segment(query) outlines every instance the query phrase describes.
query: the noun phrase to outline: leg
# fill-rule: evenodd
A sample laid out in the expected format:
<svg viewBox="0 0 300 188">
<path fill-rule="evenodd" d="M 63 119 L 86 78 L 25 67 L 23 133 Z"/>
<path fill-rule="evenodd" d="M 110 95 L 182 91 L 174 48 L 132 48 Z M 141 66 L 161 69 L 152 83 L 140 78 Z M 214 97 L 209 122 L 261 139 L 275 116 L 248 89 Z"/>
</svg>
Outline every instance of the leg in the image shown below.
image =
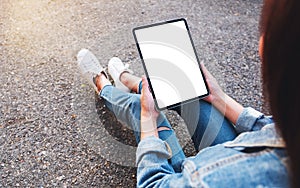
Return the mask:
<svg viewBox="0 0 300 188">
<path fill-rule="evenodd" d="M 232 140 L 237 136 L 237 134 L 232 124 L 216 109 L 209 103 L 202 100 L 198 101 L 195 101 L 173 109 L 182 117 L 186 124 L 189 132 L 191 136 L 196 150 L 199 151 L 204 148 L 210 146 L 216 145 L 227 141 Z M 138 88 L 138 93 L 142 90 L 142 85 L 140 81 Z"/>
<path fill-rule="evenodd" d="M 237 136 L 237 134 L 232 124 L 215 108 L 209 103 L 205 101 L 201 100 L 186 104 L 180 107 L 174 109 L 184 120 L 186 124 L 195 146 L 196 150 L 200 150 L 206 147 L 215 145 L 223 143 L 227 141 L 232 140 Z"/>
<path fill-rule="evenodd" d="M 101 84 L 103 83 L 108 83 L 105 81 L 106 77 L 96 77 L 96 83 L 97 87 L 101 90 L 99 96 L 105 100 L 106 105 L 115 115 L 120 121 L 126 124 L 132 128 L 136 137 L 137 143 L 140 141 L 140 116 L 141 110 L 140 99 L 140 95 L 136 94 L 126 93 L 108 84 Z M 170 145 L 173 155 L 170 161 L 175 171 L 180 171 L 181 164 L 185 157 L 181 147 L 176 137 L 175 133 L 164 114 L 160 112 L 159 118 L 158 116 L 157 122 L 159 133 L 159 137 Z M 126 75 L 125 73 L 121 75 Z"/>
</svg>

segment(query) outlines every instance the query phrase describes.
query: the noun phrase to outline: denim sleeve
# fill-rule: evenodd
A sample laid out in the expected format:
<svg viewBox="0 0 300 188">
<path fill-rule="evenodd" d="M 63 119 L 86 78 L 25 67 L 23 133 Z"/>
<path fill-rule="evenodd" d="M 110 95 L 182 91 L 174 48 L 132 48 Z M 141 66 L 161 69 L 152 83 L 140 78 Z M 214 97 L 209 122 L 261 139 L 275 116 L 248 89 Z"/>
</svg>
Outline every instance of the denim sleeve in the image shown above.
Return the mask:
<svg viewBox="0 0 300 188">
<path fill-rule="evenodd" d="M 167 160 L 171 158 L 171 154 L 169 149 L 166 143 L 160 139 L 153 136 L 154 137 L 148 137 L 144 139 L 140 142 L 138 146 L 136 155 L 137 171 L 137 187 L 168 187 L 169 183 L 171 178 L 172 180 L 175 173 L 173 168 Z"/>
<path fill-rule="evenodd" d="M 239 116 L 235 127 L 238 134 L 239 133 L 250 131 L 256 131 L 261 129 L 266 125 L 274 122 L 271 116 L 266 116 L 260 112 L 250 107 L 247 107 L 246 109 L 245 107 L 243 111 Z"/>
</svg>

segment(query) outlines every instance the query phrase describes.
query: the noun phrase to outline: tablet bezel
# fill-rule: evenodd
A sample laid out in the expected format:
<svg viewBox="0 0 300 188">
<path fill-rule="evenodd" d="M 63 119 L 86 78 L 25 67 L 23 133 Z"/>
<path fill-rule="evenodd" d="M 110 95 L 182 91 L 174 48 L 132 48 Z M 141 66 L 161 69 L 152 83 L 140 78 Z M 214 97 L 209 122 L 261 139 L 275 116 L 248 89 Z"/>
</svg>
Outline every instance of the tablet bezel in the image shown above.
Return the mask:
<svg viewBox="0 0 300 188">
<path fill-rule="evenodd" d="M 187 103 L 201 99 L 207 97 L 210 93 L 208 85 L 203 72 L 201 66 L 194 43 L 192 39 L 190 31 L 187 22 L 185 18 L 179 18 L 177 19 L 169 20 L 161 22 L 145 25 L 133 28 L 132 31 L 134 38 L 139 54 L 140 57 L 142 61 L 143 68 L 145 72 L 150 88 L 154 101 L 156 109 L 160 111 L 177 107 Z M 199 96 L 186 100 L 170 105 L 160 108 L 158 105 L 155 95 L 147 69 L 145 63 L 139 44 L 135 31 L 139 30 L 157 26 L 176 22 L 180 22 L 178 21 L 182 21 L 185 23 L 185 27 L 188 33 L 189 37 L 194 53 L 195 56 L 199 66 L 200 72 L 204 82 L 207 92 L 206 94 Z"/>
</svg>

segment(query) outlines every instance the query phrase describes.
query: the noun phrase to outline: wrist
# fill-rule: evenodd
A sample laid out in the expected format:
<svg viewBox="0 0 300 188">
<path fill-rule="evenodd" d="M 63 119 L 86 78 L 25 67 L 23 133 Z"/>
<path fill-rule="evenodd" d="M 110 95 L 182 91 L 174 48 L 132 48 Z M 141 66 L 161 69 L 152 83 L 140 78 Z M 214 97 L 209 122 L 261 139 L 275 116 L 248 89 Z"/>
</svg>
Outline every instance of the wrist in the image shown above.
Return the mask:
<svg viewBox="0 0 300 188">
<path fill-rule="evenodd" d="M 142 125 L 146 128 L 156 128 L 157 126 L 156 119 L 151 118 L 151 116 L 141 116 L 141 125 Z"/>
<path fill-rule="evenodd" d="M 156 116 L 152 111 L 146 110 L 143 108 L 141 110 L 141 120 L 148 121 L 154 121 L 156 123 L 157 118 L 157 114 Z"/>
<path fill-rule="evenodd" d="M 155 136 L 158 137 L 157 124 L 156 118 L 152 118 L 154 117 L 150 114 L 146 113 L 146 114 L 141 113 L 141 139 L 151 136 Z"/>
<path fill-rule="evenodd" d="M 151 136 L 154 136 L 158 138 L 159 137 L 158 134 L 157 129 L 152 129 L 154 130 L 146 130 L 148 131 L 144 130 L 141 130 L 141 132 L 140 137 L 142 141 L 143 139 Z"/>
<path fill-rule="evenodd" d="M 214 100 L 212 104 L 231 122 L 234 124 L 236 124 L 236 122 L 241 112 L 243 111 L 244 107 L 232 98 L 226 94 L 225 93 L 221 96 L 223 97 L 218 97 L 218 98 Z"/>
<path fill-rule="evenodd" d="M 222 93 L 218 95 L 213 97 L 211 101 L 211 104 L 215 107 L 224 115 L 225 115 L 226 107 L 229 96 L 225 93 L 222 92 Z"/>
</svg>

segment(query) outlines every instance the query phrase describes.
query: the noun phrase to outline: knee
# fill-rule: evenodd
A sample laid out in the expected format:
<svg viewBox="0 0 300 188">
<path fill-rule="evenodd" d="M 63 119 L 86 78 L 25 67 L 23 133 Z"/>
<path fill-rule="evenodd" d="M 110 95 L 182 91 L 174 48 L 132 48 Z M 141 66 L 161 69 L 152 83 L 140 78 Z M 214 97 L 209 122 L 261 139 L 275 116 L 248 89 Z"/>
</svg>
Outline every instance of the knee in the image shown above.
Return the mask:
<svg viewBox="0 0 300 188">
<path fill-rule="evenodd" d="M 136 95 L 132 95 L 131 100 L 131 107 L 134 109 L 140 109 L 141 107 L 141 105 L 140 96 Z"/>
<path fill-rule="evenodd" d="M 132 95 L 130 104 L 129 109 L 130 113 L 132 114 L 133 118 L 140 120 L 141 106 L 140 97 L 137 95 Z"/>
</svg>

